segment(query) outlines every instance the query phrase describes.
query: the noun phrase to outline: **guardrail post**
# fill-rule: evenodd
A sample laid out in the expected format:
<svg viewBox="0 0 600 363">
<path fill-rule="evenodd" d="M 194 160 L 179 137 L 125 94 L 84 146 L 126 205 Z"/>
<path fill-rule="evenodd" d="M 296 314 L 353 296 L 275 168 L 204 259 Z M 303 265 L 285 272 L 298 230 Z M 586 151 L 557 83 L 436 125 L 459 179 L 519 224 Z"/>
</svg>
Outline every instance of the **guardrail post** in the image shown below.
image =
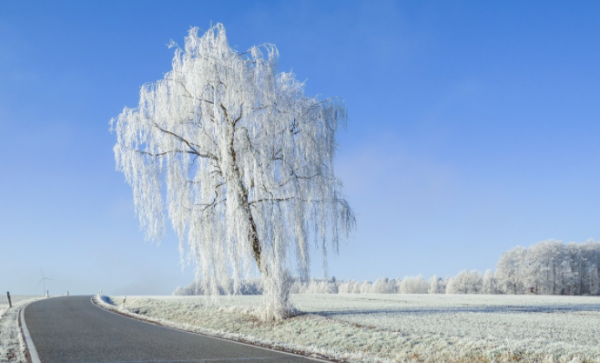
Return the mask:
<svg viewBox="0 0 600 363">
<path fill-rule="evenodd" d="M 11 299 L 10 292 L 7 291 L 7 296 L 9 304 L 9 308 L 12 308 L 12 303 Z"/>
</svg>

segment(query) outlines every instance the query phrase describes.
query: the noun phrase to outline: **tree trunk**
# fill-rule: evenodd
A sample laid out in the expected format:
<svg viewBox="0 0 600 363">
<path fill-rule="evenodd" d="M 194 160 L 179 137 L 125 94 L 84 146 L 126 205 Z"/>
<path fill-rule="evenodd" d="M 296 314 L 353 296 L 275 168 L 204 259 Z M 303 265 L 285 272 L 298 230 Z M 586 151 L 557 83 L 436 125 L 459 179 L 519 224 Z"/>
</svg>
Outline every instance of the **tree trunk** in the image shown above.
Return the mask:
<svg viewBox="0 0 600 363">
<path fill-rule="evenodd" d="M 261 257 L 262 250 L 255 221 L 254 221 L 248 200 L 248 191 L 243 184 L 241 173 L 237 165 L 236 152 L 234 147 L 235 129 L 235 121 L 230 123 L 230 127 L 229 152 L 232 164 L 231 167 L 231 173 L 234 180 L 232 181 L 237 191 L 241 206 L 249 225 L 249 239 L 251 242 L 252 254 L 258 268 L 263 273 L 267 273 L 261 262 Z"/>
</svg>

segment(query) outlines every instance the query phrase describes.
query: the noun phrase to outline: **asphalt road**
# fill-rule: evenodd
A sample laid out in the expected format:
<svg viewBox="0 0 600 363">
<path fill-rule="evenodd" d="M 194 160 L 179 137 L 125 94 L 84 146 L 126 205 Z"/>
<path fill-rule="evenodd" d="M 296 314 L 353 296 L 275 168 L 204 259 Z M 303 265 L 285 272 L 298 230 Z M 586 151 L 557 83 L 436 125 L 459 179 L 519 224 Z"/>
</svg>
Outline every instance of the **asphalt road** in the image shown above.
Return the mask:
<svg viewBox="0 0 600 363">
<path fill-rule="evenodd" d="M 190 362 L 242 362 L 246 363 L 257 362 L 317 362 L 307 358 L 259 348 L 219 339 L 183 332 L 149 324 L 108 312 L 96 306 L 90 300 L 92 296 L 73 296 L 40 300 L 27 306 L 24 315 L 26 324 L 38 354 L 41 363 L 108 362 Z"/>
</svg>

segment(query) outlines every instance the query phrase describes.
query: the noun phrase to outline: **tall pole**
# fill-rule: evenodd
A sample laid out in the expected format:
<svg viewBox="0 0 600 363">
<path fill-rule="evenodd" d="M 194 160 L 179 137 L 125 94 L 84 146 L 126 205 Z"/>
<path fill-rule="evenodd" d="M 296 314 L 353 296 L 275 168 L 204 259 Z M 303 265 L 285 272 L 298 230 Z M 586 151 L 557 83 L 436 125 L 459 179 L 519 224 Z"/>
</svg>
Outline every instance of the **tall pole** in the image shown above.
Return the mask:
<svg viewBox="0 0 600 363">
<path fill-rule="evenodd" d="M 12 302 L 11 299 L 10 292 L 7 291 L 7 296 L 9 304 L 9 308 L 13 307 L 12 306 Z"/>
</svg>

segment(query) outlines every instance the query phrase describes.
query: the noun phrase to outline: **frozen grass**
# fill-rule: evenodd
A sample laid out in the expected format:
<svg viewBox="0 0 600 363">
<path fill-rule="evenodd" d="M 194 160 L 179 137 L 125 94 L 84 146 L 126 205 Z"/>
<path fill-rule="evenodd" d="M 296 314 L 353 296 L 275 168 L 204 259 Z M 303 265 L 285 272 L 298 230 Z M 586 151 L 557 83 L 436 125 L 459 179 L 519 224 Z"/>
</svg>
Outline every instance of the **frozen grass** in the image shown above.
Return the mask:
<svg viewBox="0 0 600 363">
<path fill-rule="evenodd" d="M 357 362 L 377 361 L 414 362 L 600 362 L 600 297 L 470 295 L 291 295 L 295 306 L 305 314 L 281 322 L 265 323 L 256 317 L 255 308 L 261 304 L 261 296 L 219 297 L 216 305 L 201 297 L 128 297 L 123 305 L 123 297 L 114 297 L 113 301 L 123 312 L 145 317 L 175 327 L 224 337 L 342 360 Z"/>
<path fill-rule="evenodd" d="M 9 308 L 9 304 L 8 299 L 6 295 L 0 295 L 0 317 L 2 316 L 5 311 Z M 35 296 L 27 295 L 17 295 L 15 296 L 11 296 L 11 300 L 13 305 L 16 305 L 18 302 L 35 298 Z"/>
<path fill-rule="evenodd" d="M 20 331 L 19 322 L 19 313 L 23 307 L 32 301 L 38 298 L 34 296 L 11 296 L 13 307 L 9 308 L 7 297 L 0 297 L 0 362 L 23 363 L 27 362 L 25 354 L 26 348 Z"/>
</svg>

